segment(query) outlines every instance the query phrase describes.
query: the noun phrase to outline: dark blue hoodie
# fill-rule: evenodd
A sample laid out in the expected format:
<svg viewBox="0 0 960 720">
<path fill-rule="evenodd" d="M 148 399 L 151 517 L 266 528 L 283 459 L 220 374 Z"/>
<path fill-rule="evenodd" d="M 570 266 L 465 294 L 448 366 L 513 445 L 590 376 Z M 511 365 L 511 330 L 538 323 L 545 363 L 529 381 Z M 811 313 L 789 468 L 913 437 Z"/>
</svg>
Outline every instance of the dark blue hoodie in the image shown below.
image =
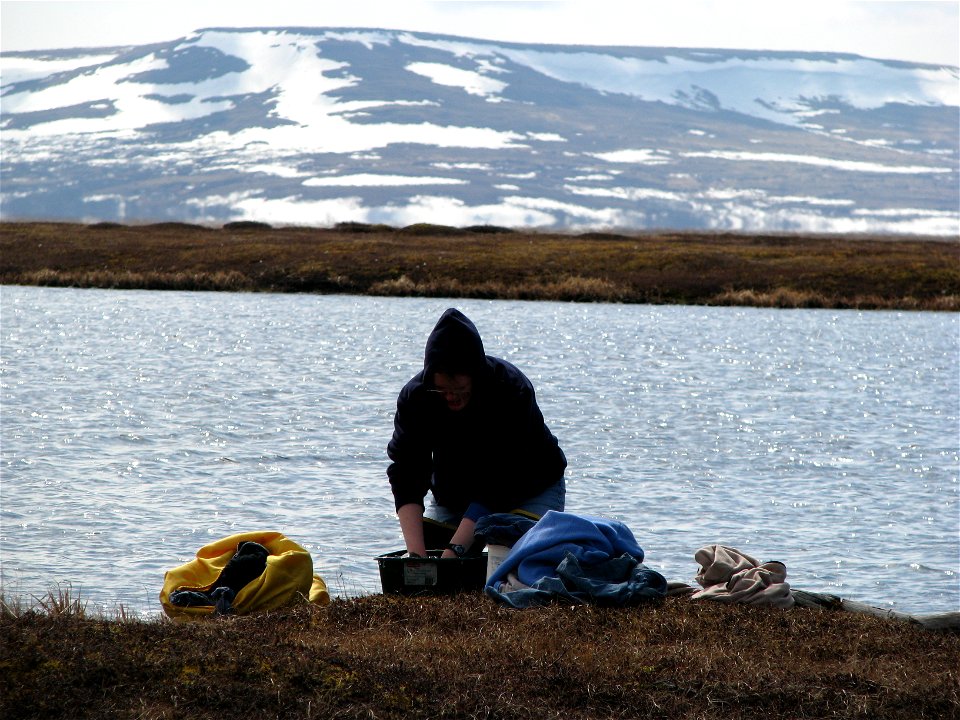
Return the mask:
<svg viewBox="0 0 960 720">
<path fill-rule="evenodd" d="M 386 448 L 392 462 L 387 469 L 397 508 L 410 503 L 423 504 L 426 493 L 432 490 L 437 503 L 459 513 L 474 505 L 469 515 L 478 515 L 477 506 L 489 512 L 508 512 L 562 479 L 567 462 L 556 438 L 545 425 L 531 382 L 518 368 L 504 360 L 486 355 L 478 330 L 468 318 L 456 309 L 447 309 L 441 316 L 426 343 L 423 369 L 405 385 L 398 396 L 394 435 Z M 472 376 L 472 394 L 464 410 L 450 411 L 442 395 L 429 392 L 435 371 Z"/>
</svg>

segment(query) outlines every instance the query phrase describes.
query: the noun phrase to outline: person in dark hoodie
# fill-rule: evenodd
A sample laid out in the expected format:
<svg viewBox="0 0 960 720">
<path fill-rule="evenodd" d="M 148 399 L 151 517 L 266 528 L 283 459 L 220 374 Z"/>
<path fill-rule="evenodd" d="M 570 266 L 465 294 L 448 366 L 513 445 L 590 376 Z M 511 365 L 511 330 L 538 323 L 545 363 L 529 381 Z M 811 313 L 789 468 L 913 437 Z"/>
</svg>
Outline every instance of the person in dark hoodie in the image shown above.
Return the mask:
<svg viewBox="0 0 960 720">
<path fill-rule="evenodd" d="M 548 510 L 564 510 L 566 458 L 556 438 L 546 426 L 531 382 L 514 364 L 486 354 L 477 328 L 461 311 L 452 308 L 444 311 L 426 342 L 423 370 L 413 377 L 399 392 L 393 435 L 386 450 L 392 463 L 386 468 L 408 554 L 426 556 L 426 550 L 444 548 L 443 557 L 463 556 L 483 548 L 473 548 L 475 522 L 487 514 L 516 512 L 536 520 Z M 426 493 L 432 493 L 432 504 L 425 510 Z"/>
</svg>

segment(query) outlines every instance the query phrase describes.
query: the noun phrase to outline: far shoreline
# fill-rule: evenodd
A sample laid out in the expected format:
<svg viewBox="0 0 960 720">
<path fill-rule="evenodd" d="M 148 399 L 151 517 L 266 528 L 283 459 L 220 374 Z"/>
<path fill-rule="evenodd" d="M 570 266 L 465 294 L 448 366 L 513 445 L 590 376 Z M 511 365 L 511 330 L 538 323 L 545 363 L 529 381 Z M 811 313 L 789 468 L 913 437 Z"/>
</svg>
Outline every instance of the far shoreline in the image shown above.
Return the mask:
<svg viewBox="0 0 960 720">
<path fill-rule="evenodd" d="M 346 222 L 330 228 L 278 227 L 248 222 L 229 223 L 219 228 L 171 222 L 140 225 L 0 221 L 0 284 L 92 288 L 228 291 L 595 302 L 635 304 L 944 311 L 960 311 L 960 238 L 669 231 L 556 233 L 483 226 L 459 228 L 423 223 L 402 228 Z"/>
</svg>

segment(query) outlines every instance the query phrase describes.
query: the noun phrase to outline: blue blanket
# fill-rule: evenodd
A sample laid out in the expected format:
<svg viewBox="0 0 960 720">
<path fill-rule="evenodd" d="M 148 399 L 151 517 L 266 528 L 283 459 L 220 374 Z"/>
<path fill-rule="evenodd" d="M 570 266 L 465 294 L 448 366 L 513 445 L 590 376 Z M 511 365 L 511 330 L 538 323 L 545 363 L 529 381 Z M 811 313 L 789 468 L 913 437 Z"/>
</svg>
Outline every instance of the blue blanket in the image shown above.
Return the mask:
<svg viewBox="0 0 960 720">
<path fill-rule="evenodd" d="M 549 510 L 533 527 L 522 536 L 487 582 L 486 591 L 491 597 L 518 607 L 540 604 L 558 597 L 607 604 L 629 604 L 636 600 L 664 597 L 667 582 L 660 574 L 642 565 L 644 554 L 628 527 L 618 521 Z M 500 584 L 512 573 L 530 589 L 501 593 Z"/>
<path fill-rule="evenodd" d="M 626 553 L 621 556 L 587 568 L 582 567 L 576 557 L 569 552 L 566 557 L 557 567 L 555 577 L 545 576 L 529 587 L 503 592 L 488 586 L 485 590 L 487 595 L 500 602 L 519 609 L 546 605 L 559 600 L 580 604 L 585 603 L 611 607 L 625 607 L 663 598 L 666 594 L 667 582 L 661 574 L 647 567 Z"/>
</svg>

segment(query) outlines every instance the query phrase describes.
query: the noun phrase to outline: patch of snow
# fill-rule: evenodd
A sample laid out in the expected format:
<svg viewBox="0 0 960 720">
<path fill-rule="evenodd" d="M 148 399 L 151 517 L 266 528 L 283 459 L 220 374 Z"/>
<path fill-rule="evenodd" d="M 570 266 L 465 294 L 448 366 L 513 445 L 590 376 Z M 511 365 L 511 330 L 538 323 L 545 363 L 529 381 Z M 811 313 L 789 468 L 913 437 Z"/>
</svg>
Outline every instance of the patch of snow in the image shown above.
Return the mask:
<svg viewBox="0 0 960 720">
<path fill-rule="evenodd" d="M 485 42 L 427 39 L 405 34 L 397 38 L 402 42 L 449 52 L 458 57 L 503 57 L 560 81 L 574 83 L 602 92 L 631 95 L 647 101 L 702 107 L 704 102 L 715 102 L 717 107 L 780 122 L 794 123 L 793 113 L 819 109 L 809 104 L 820 99 L 839 98 L 857 109 L 872 109 L 891 103 L 960 105 L 960 89 L 956 67 L 927 68 L 905 67 L 864 58 L 827 60 L 792 57 L 723 58 L 713 53 L 702 54 L 703 59 L 682 57 L 665 49 L 663 58 L 649 59 L 619 56 L 614 52 L 562 52 L 502 46 Z M 782 97 L 782 87 L 796 88 L 795 96 Z M 700 91 L 708 87 L 708 95 Z"/>
<path fill-rule="evenodd" d="M 611 209 L 598 210 L 577 205 L 539 198 L 508 196 L 496 204 L 469 205 L 459 199 L 439 196 L 419 195 L 409 199 L 407 203 L 368 207 L 357 197 L 322 200 L 305 200 L 295 197 L 271 199 L 259 197 L 238 198 L 234 200 L 216 196 L 191 203 L 201 209 L 220 205 L 231 208 L 234 219 L 254 220 L 276 224 L 298 224 L 314 226 L 329 226 L 344 221 L 385 223 L 396 226 L 408 225 L 429 218 L 431 222 L 455 226 L 490 224 L 511 227 L 548 227 L 556 222 L 558 213 L 577 218 L 583 226 L 612 225 L 622 224 L 623 211 Z"/>
<path fill-rule="evenodd" d="M 446 197 L 430 196 L 414 196 L 406 206 L 396 206 L 392 205 L 376 209 L 372 214 L 376 221 L 399 225 L 408 225 L 429 218 L 431 222 L 455 226 L 487 224 L 511 227 L 528 226 L 534 227 L 551 225 L 555 220 L 554 216 L 523 203 L 506 199 L 499 204 L 487 204 L 471 206 L 459 199 Z"/>
<path fill-rule="evenodd" d="M 640 209 L 592 208 L 550 199 L 517 195 L 505 196 L 499 203 L 470 205 L 456 198 L 427 195 L 413 196 L 407 202 L 368 207 L 359 196 L 309 201 L 297 196 L 281 198 L 263 198 L 248 192 L 192 200 L 187 203 L 201 211 L 199 221 L 215 221 L 215 216 L 203 214 L 212 207 L 229 208 L 234 219 L 256 220 L 281 225 L 331 226 L 339 221 L 378 222 L 401 226 L 425 220 L 455 226 L 491 224 L 513 227 L 549 227 L 564 215 L 568 229 L 607 227 L 645 227 L 647 217 Z M 750 192 L 732 194 L 714 191 L 691 197 L 657 191 L 646 193 L 641 189 L 626 189 L 625 195 L 636 199 L 645 194 L 652 199 L 683 203 L 684 208 L 705 218 L 705 224 L 713 229 L 746 231 L 773 230 L 818 233 L 880 233 L 937 235 L 956 235 L 960 225 L 957 213 L 916 210 L 860 210 L 847 217 L 824 216 L 815 211 L 793 207 L 769 208 L 751 203 Z M 772 202 L 797 202 L 813 205 L 833 203 L 824 199 L 785 196 L 768 198 Z"/>
<path fill-rule="evenodd" d="M 801 196 L 769 196 L 769 201 L 774 203 L 791 204 L 805 204 L 832 207 L 847 207 L 855 205 L 855 201 L 848 199 L 835 199 Z"/>
<path fill-rule="evenodd" d="M 347 74 L 329 75 L 346 69 L 348 64 L 319 57 L 315 36 L 273 31 L 235 33 L 210 31 L 200 34 L 193 44 L 198 47 L 209 47 L 247 62 L 249 69 L 194 83 L 159 84 L 129 81 L 131 75 L 168 68 L 166 61 L 153 55 L 123 65 L 101 66 L 66 83 L 29 93 L 14 93 L 1 97 L 3 114 L 43 111 L 83 104 L 93 99 L 111 101 L 117 110 L 107 117 L 62 119 L 32 126 L 29 131 L 9 130 L 9 137 L 87 133 L 115 133 L 142 128 L 153 123 L 195 119 L 235 107 L 229 97 L 271 93 L 276 99 L 271 113 L 289 123 L 271 128 L 247 128 L 236 133 L 216 132 L 185 144 L 190 152 L 214 147 L 229 152 L 260 142 L 276 151 L 297 150 L 304 152 L 353 152 L 374 150 L 395 143 L 412 143 L 454 147 L 497 149 L 516 147 L 525 135 L 484 128 L 441 126 L 429 123 L 407 124 L 353 124 L 343 115 L 374 107 L 415 104 L 408 101 L 365 101 L 341 102 L 331 94 L 357 83 L 358 79 Z M 173 105 L 144 96 L 188 93 L 195 96 L 190 102 Z"/>
<path fill-rule="evenodd" d="M 406 176 L 379 174 L 355 174 L 349 175 L 320 178 L 316 177 L 303 181 L 303 186 L 339 186 L 362 187 L 424 185 L 458 185 L 469 184 L 464 180 L 450 178 L 419 176 Z"/>
<path fill-rule="evenodd" d="M 923 166 L 899 166 L 868 162 L 832 159 L 809 155 L 778 153 L 758 153 L 738 151 L 714 151 L 704 152 L 694 151 L 680 153 L 680 157 L 716 159 L 739 161 L 804 164 L 846 171 L 876 173 L 908 174 L 949 173 L 955 172 L 952 168 Z"/>
<path fill-rule="evenodd" d="M 919 217 L 957 219 L 960 215 L 959 213 L 938 210 L 907 208 L 895 208 L 865 209 L 859 208 L 853 211 L 853 215 L 867 215 L 879 217 Z"/>
<path fill-rule="evenodd" d="M 463 162 L 459 163 L 439 162 L 433 162 L 430 166 L 440 169 L 445 169 L 449 170 L 454 169 L 477 170 L 485 171 L 491 169 L 490 165 L 486 163 Z"/>
<path fill-rule="evenodd" d="M 411 33 L 404 32 L 397 35 L 396 41 L 416 47 L 424 47 L 448 53 L 458 58 L 496 58 L 500 49 L 497 45 L 483 42 L 429 38 L 423 38 Z"/>
<path fill-rule="evenodd" d="M 669 158 L 664 156 L 670 154 L 663 151 L 648 149 L 626 149 L 616 151 L 597 153 L 590 153 L 589 155 L 611 163 L 624 163 L 646 165 L 663 165 L 671 162 Z"/>
<path fill-rule="evenodd" d="M 478 72 L 458 68 L 438 63 L 414 62 L 408 64 L 405 69 L 416 74 L 426 77 L 436 84 L 452 87 L 459 87 L 469 94 L 487 97 L 499 94 L 507 87 L 507 83 L 486 76 Z"/>
<path fill-rule="evenodd" d="M 68 58 L 48 58 L 26 57 L 10 54 L 0 55 L 0 87 L 5 88 L 14 84 L 36 79 L 42 79 L 54 74 L 99 65 L 109 62 L 116 58 L 115 54 L 107 54 L 87 55 Z"/>
<path fill-rule="evenodd" d="M 790 121 L 790 113 L 810 111 L 810 102 L 823 98 L 842 98 L 844 102 L 860 109 L 873 109 L 891 103 L 960 105 L 960 89 L 955 68 L 903 68 L 868 59 L 815 60 L 796 58 L 729 59 L 705 62 L 667 55 L 663 60 L 650 60 L 597 53 L 565 53 L 528 50 L 500 49 L 502 54 L 554 79 L 581 84 L 599 91 L 631 95 L 648 101 L 685 105 L 699 105 L 703 97 L 699 89 L 706 88 L 721 108 L 781 122 Z M 781 97 L 782 87 L 794 89 L 796 93 L 793 97 Z M 758 103 L 757 97 L 765 98 L 768 104 Z"/>
<path fill-rule="evenodd" d="M 742 199 L 757 200 L 766 197 L 766 193 L 760 189 L 750 188 L 709 188 L 699 194 L 699 197 L 714 200 L 723 200 Z"/>
<path fill-rule="evenodd" d="M 193 198 L 186 201 L 186 205 L 202 209 L 217 207 L 234 207 L 252 197 L 256 192 L 249 190 L 241 192 L 231 193 L 227 195 L 213 195 L 200 198 Z"/>
<path fill-rule="evenodd" d="M 381 45 L 388 46 L 392 44 L 393 40 L 393 33 L 370 31 L 328 31 L 322 34 L 322 39 L 328 39 L 338 41 L 359 43 L 369 50 L 373 49 L 375 45 Z"/>
<path fill-rule="evenodd" d="M 238 219 L 245 219 L 277 224 L 309 225 L 316 226 L 331 226 L 339 222 L 368 222 L 368 214 L 362 205 L 362 199 L 355 197 L 342 197 L 331 199 L 306 201 L 295 198 L 274 199 L 258 198 L 249 198 L 234 205 L 233 209 Z"/>
<path fill-rule="evenodd" d="M 435 146 L 492 149 L 504 149 L 518 147 L 514 142 L 523 138 L 519 134 L 483 128 L 441 126 L 429 123 L 411 124 L 392 123 L 355 125 L 334 116 L 319 117 L 309 126 L 281 126 L 274 128 L 248 128 L 235 133 L 218 131 L 186 143 L 186 147 L 200 150 L 207 147 L 218 152 L 231 152 L 259 144 L 266 158 L 277 152 L 320 152 L 340 153 L 377 150 L 395 143 L 421 144 Z"/>
<path fill-rule="evenodd" d="M 815 109 L 817 110 L 798 111 L 793 114 L 799 118 L 808 118 L 831 114 L 840 114 L 839 109 Z"/>
<path fill-rule="evenodd" d="M 254 173 L 262 173 L 285 178 L 305 177 L 308 173 L 303 172 L 285 165 L 269 164 L 257 164 L 248 166 L 240 165 L 237 169 L 245 172 Z"/>
<path fill-rule="evenodd" d="M 154 85 L 145 92 L 143 85 L 123 80 L 132 74 L 167 68 L 167 63 L 153 54 L 124 65 L 105 65 L 75 77 L 64 83 L 29 92 L 7 93 L 0 98 L 0 107 L 4 114 L 48 111 L 88 103 L 92 100 L 111 101 L 116 111 L 105 117 L 62 119 L 34 126 L 29 132 L 32 136 L 98 132 L 113 132 L 136 129 L 152 123 L 177 121 L 205 116 L 218 111 L 233 108 L 233 103 L 227 100 L 205 102 L 195 97 L 190 102 L 174 105 L 143 97 L 154 92 Z"/>
<path fill-rule="evenodd" d="M 561 212 L 572 217 L 579 218 L 592 226 L 609 226 L 615 223 L 615 219 L 619 213 L 617 209 L 603 208 L 598 209 L 559 201 L 555 199 L 512 196 L 504 198 L 504 202 L 510 205 L 546 211 Z"/>
<path fill-rule="evenodd" d="M 567 139 L 556 133 L 545 133 L 527 132 L 526 136 L 530 139 L 543 142 L 567 142 Z"/>
<path fill-rule="evenodd" d="M 763 210 L 752 206 L 733 203 L 719 206 L 706 206 L 697 208 L 708 220 L 709 226 L 716 230 L 755 231 L 774 228 L 782 231 L 808 233 L 835 233 L 839 234 L 856 233 L 891 233 L 942 234 L 934 223 L 920 222 L 892 222 L 869 218 L 834 217 L 821 215 L 813 211 L 796 209 Z"/>
<path fill-rule="evenodd" d="M 572 194 L 577 195 L 596 197 L 607 197 L 630 201 L 650 199 L 673 201 L 681 201 L 685 198 L 677 193 L 650 188 L 628 187 L 598 188 L 565 185 L 564 189 Z"/>
</svg>

